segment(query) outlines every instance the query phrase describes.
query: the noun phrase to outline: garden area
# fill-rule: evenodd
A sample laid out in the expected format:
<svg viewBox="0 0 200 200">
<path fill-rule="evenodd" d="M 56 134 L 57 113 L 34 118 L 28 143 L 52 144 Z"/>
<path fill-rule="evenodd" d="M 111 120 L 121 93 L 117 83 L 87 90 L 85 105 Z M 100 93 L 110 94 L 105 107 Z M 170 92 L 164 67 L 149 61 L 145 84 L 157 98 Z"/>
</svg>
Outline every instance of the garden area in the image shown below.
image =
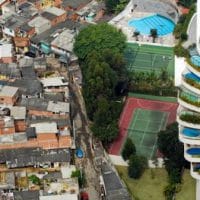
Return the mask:
<svg viewBox="0 0 200 200">
<path fill-rule="evenodd" d="M 130 192 L 135 199 L 136 200 L 153 200 L 157 199 L 161 200 L 165 200 L 164 190 L 168 183 L 168 175 L 165 169 L 147 169 L 144 173 L 140 179 L 135 179 L 129 178 L 127 171 L 127 167 L 120 166 L 116 166 L 117 169 L 120 176 L 123 180 L 127 186 Z M 184 172 L 182 184 L 180 190 L 176 195 L 176 200 L 187 200 L 185 199 L 195 200 L 195 181 L 190 175 L 190 174 L 189 170 L 185 170 Z"/>
<path fill-rule="evenodd" d="M 188 37 L 187 32 L 188 26 L 192 17 L 196 11 L 196 6 L 192 0 L 187 6 L 190 9 L 188 14 L 184 14 L 180 16 L 179 20 L 174 30 L 174 35 L 177 40 L 178 40 L 178 44 L 176 45 L 174 49 L 174 53 L 179 57 L 188 57 L 189 55 L 189 54 L 188 50 L 183 47 L 183 42 L 187 41 Z"/>
<path fill-rule="evenodd" d="M 177 96 L 177 92 L 174 86 L 174 57 L 173 48 L 167 47 L 156 46 L 148 45 L 139 45 L 135 43 L 128 43 L 126 48 L 124 52 L 124 58 L 126 62 L 126 67 L 128 71 L 129 81 L 129 91 L 138 93 L 154 95 L 163 96 Z"/>
</svg>

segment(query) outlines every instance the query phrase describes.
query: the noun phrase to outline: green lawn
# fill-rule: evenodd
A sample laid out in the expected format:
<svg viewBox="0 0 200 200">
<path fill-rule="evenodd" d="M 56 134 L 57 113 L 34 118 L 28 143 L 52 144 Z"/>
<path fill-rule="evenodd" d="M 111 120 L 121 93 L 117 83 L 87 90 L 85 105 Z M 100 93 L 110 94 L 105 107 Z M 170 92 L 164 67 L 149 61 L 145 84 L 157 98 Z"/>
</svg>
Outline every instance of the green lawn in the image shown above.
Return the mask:
<svg viewBox="0 0 200 200">
<path fill-rule="evenodd" d="M 176 200 L 195 200 L 195 198 L 196 192 L 195 194 L 196 185 L 195 181 L 190 175 L 190 171 L 188 170 L 186 171 L 185 172 L 183 178 L 182 190 L 176 195 Z"/>
<path fill-rule="evenodd" d="M 168 183 L 168 178 L 167 173 L 165 169 L 147 169 L 143 175 L 139 180 L 135 180 L 128 177 L 127 172 L 127 167 L 117 166 L 117 171 L 118 169 L 119 174 L 124 181 L 128 187 L 129 190 L 132 194 L 135 199 L 136 200 L 165 200 L 165 198 L 163 194 L 163 191 L 165 187 Z M 176 200 L 195 200 L 195 181 L 190 177 L 189 172 L 190 171 L 186 171 L 183 178 L 184 179 L 181 191 L 177 194 L 177 196 Z"/>
</svg>

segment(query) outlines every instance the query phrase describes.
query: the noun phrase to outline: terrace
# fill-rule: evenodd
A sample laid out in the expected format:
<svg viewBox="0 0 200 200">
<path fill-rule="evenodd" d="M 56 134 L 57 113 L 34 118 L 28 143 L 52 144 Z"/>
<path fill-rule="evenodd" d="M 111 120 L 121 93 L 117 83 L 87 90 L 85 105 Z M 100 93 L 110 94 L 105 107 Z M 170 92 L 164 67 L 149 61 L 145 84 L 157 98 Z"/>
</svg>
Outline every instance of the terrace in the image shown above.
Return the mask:
<svg viewBox="0 0 200 200">
<path fill-rule="evenodd" d="M 185 122 L 195 124 L 200 124 L 200 114 L 190 111 L 189 111 L 184 110 L 183 112 L 182 110 L 179 114 L 179 119 Z"/>
<path fill-rule="evenodd" d="M 194 92 L 198 94 L 200 94 L 200 78 L 196 75 L 194 73 L 188 72 L 186 74 L 185 72 L 182 76 L 183 83 L 181 84 L 185 85 L 183 86 L 188 88 L 186 89 L 189 89 Z"/>
<path fill-rule="evenodd" d="M 199 129 L 187 128 L 180 127 L 179 130 L 179 140 L 184 143 L 190 145 L 198 145 L 200 140 L 200 131 Z"/>
<path fill-rule="evenodd" d="M 181 88 L 180 88 L 179 92 L 178 101 L 180 104 L 181 105 L 186 108 L 190 110 L 197 111 L 195 112 L 200 112 L 200 96 L 197 94 L 189 90 L 184 87 L 183 87 Z"/>
<path fill-rule="evenodd" d="M 184 144 L 184 155 L 185 159 L 189 161 L 189 162 L 198 163 L 200 162 L 200 146 L 196 145 L 192 145 Z"/>
<path fill-rule="evenodd" d="M 173 28 L 170 24 L 177 23 L 178 15 L 176 7 L 169 3 L 165 2 L 158 1 L 148 0 L 142 2 L 139 0 L 131 0 L 123 12 L 122 12 L 117 16 L 110 21 L 110 24 L 114 25 L 125 33 L 129 41 L 138 41 L 141 43 L 153 43 L 155 42 L 159 44 L 174 46 L 174 38 L 172 34 Z M 150 36 L 150 29 L 156 29 L 158 32 L 158 36 L 155 41 L 153 37 Z M 164 30 L 171 30 L 166 32 L 170 34 L 163 34 L 165 35 L 159 34 Z M 134 21 L 136 22 L 136 26 L 132 26 Z M 133 33 L 138 32 L 140 33 L 137 36 Z M 138 30 L 138 24 L 141 22 L 141 23 Z M 160 18 L 162 21 L 158 22 Z M 147 32 L 142 30 L 147 30 Z M 145 32 L 148 34 L 143 34 Z M 165 28 L 162 27 L 167 27 Z"/>
</svg>

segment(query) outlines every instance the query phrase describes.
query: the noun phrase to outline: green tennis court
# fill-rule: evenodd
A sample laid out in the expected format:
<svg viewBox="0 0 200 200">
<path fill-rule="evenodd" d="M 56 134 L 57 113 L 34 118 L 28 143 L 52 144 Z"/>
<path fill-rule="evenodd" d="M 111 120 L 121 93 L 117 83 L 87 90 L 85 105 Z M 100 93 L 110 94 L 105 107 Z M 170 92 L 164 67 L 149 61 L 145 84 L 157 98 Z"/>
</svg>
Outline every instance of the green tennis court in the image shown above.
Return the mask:
<svg viewBox="0 0 200 200">
<path fill-rule="evenodd" d="M 137 153 L 143 155 L 149 159 L 154 159 L 157 148 L 157 133 L 161 130 L 165 129 L 167 122 L 169 113 L 168 112 L 164 112 L 151 110 L 147 110 L 138 108 L 134 111 L 131 123 L 130 124 L 128 130 L 128 137 L 130 137 L 133 141 L 136 147 L 137 151 Z"/>
<path fill-rule="evenodd" d="M 128 70 L 131 71 L 149 72 L 153 71 L 157 73 L 159 73 L 160 72 L 162 68 L 167 69 L 168 73 L 172 76 L 174 76 L 174 57 L 173 48 L 169 47 L 158 46 L 146 45 L 141 45 L 134 43 L 128 43 L 124 53 L 127 66 Z"/>
</svg>

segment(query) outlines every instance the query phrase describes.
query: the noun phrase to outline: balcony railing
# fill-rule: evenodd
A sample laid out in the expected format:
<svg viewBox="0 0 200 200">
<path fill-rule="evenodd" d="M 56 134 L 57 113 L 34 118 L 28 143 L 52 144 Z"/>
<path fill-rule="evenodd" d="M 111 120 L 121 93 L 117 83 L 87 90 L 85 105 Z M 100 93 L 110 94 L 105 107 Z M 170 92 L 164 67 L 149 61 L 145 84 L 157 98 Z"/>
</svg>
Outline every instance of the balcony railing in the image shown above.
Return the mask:
<svg viewBox="0 0 200 200">
<path fill-rule="evenodd" d="M 191 86 L 196 88 L 200 90 L 200 78 L 198 81 L 198 77 L 194 78 L 187 76 L 188 74 L 184 75 L 183 76 L 183 80 L 188 84 Z"/>
<path fill-rule="evenodd" d="M 192 62 L 190 57 L 187 57 L 186 60 L 187 64 L 194 69 L 199 72 L 200 72 L 200 67 L 196 65 L 193 63 Z"/>
<path fill-rule="evenodd" d="M 182 111 L 180 114 L 179 118 L 183 121 L 194 124 L 200 124 L 200 114 L 194 113 L 195 112 L 186 111 Z"/>
<path fill-rule="evenodd" d="M 180 90 L 179 94 L 179 98 L 189 104 L 193 105 L 197 107 L 200 107 L 200 97 L 192 92 L 188 90 L 184 89 L 185 90 Z"/>
</svg>

